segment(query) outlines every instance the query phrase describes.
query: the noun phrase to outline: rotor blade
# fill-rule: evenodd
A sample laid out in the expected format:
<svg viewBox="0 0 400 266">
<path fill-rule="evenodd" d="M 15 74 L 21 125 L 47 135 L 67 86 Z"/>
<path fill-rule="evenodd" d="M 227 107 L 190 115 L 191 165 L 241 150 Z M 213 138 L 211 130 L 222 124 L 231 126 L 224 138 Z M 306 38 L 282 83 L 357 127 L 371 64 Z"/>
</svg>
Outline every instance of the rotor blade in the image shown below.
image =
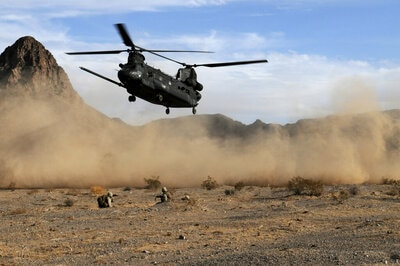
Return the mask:
<svg viewBox="0 0 400 266">
<path fill-rule="evenodd" d="M 146 49 L 142 51 L 151 52 L 164 53 L 168 52 L 177 53 L 213 53 L 215 52 L 209 51 L 192 50 L 162 50 L 150 49 Z"/>
<path fill-rule="evenodd" d="M 152 54 L 170 61 L 174 62 L 183 66 L 190 66 L 183 62 L 181 62 L 176 60 L 165 56 L 155 52 L 165 52 L 169 51 L 176 52 L 193 52 L 212 53 L 214 52 L 204 51 L 192 51 L 174 50 L 151 50 L 147 49 L 137 46 L 134 47 L 140 50 L 139 51 L 143 52 L 147 52 Z"/>
<path fill-rule="evenodd" d="M 123 84 L 106 77 L 102 75 L 88 69 L 83 67 L 81 67 L 79 68 L 89 73 L 105 80 L 115 84 L 119 86 L 124 87 L 124 85 Z"/>
<path fill-rule="evenodd" d="M 133 51 L 129 49 L 125 49 L 123 50 L 113 50 L 97 51 L 93 51 L 73 52 L 68 52 L 65 54 L 72 55 L 87 55 L 106 54 L 118 54 L 124 52 L 129 52 Z M 168 52 L 177 53 L 213 53 L 215 52 L 207 51 L 185 50 L 158 50 L 150 49 L 146 49 L 142 51 L 145 52 L 151 52 L 164 53 Z"/>
<path fill-rule="evenodd" d="M 135 46 L 128 33 L 128 32 L 125 27 L 124 24 L 118 23 L 120 24 L 115 24 L 122 38 L 125 45 L 131 47 L 131 48 L 135 48 Z"/>
<path fill-rule="evenodd" d="M 140 47 L 139 46 L 135 46 L 138 48 L 143 51 L 145 51 L 157 56 L 158 56 L 167 60 L 174 62 L 183 66 L 186 66 L 186 64 L 184 63 L 173 59 L 157 53 L 152 50 L 148 50 Z"/>
<path fill-rule="evenodd" d="M 217 63 L 195 64 L 191 66 L 196 67 L 203 66 L 208 67 L 221 67 L 239 65 L 252 64 L 261 63 L 265 63 L 269 62 L 265 59 L 261 60 L 258 60 L 242 61 L 227 62 Z"/>
<path fill-rule="evenodd" d="M 102 54 L 118 54 L 122 52 L 127 52 L 131 51 L 128 49 L 124 49 L 126 50 L 116 50 L 98 51 L 93 51 L 75 52 L 68 52 L 65 54 L 72 55 L 85 55 Z"/>
</svg>

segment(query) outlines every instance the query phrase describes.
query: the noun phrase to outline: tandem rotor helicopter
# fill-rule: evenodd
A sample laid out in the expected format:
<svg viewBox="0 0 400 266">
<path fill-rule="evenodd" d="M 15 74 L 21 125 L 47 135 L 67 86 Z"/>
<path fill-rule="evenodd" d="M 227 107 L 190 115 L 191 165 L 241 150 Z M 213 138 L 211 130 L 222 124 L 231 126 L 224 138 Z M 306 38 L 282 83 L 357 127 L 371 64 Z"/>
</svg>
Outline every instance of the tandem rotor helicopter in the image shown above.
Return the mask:
<svg viewBox="0 0 400 266">
<path fill-rule="evenodd" d="M 124 24 L 115 24 L 124 44 L 130 48 L 123 50 L 96 51 L 78 52 L 71 52 L 65 53 L 71 55 L 87 55 L 110 54 L 118 54 L 124 52 L 128 52 L 129 56 L 126 64 L 119 64 L 118 78 L 120 82 L 115 81 L 111 79 L 86 68 L 80 67 L 83 70 L 98 77 L 117 85 L 125 88 L 130 95 L 127 100 L 134 102 L 137 97 L 154 104 L 161 105 L 166 107 L 166 114 L 170 114 L 170 108 L 192 108 L 192 113 L 196 115 L 196 108 L 201 98 L 199 91 L 203 90 L 203 85 L 197 81 L 197 75 L 194 68 L 199 67 L 220 67 L 249 64 L 264 63 L 268 63 L 265 59 L 261 60 L 241 61 L 215 63 L 197 64 L 186 64 L 160 54 L 167 52 L 212 53 L 208 51 L 169 50 L 156 50 L 143 48 L 134 44 L 125 28 Z M 178 70 L 176 77 L 171 76 L 161 71 L 146 64 L 143 52 L 146 52 L 176 63 L 182 65 Z"/>
</svg>

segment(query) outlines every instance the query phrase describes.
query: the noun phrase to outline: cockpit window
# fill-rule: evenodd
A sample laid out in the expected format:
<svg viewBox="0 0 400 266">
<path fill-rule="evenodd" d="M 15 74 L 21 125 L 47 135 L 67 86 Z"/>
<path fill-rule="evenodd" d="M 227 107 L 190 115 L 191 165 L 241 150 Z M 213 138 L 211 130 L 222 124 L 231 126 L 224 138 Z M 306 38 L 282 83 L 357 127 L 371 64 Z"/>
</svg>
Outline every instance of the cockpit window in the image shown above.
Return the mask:
<svg viewBox="0 0 400 266">
<path fill-rule="evenodd" d="M 178 71 L 177 78 L 182 81 L 184 82 L 185 81 L 189 78 L 190 78 L 190 69 L 184 68 L 180 68 Z"/>
<path fill-rule="evenodd" d="M 180 68 L 176 76 L 177 79 L 190 86 L 196 86 L 197 82 L 197 75 L 195 71 L 192 67 L 188 67 L 184 68 Z"/>
</svg>

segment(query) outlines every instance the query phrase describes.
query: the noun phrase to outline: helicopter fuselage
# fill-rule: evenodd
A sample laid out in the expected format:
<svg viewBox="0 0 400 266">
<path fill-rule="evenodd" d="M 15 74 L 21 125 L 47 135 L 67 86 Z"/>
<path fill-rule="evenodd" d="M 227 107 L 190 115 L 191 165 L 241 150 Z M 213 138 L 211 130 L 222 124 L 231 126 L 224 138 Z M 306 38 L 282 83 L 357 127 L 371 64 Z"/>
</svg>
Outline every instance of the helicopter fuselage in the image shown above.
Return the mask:
<svg viewBox="0 0 400 266">
<path fill-rule="evenodd" d="M 128 93 L 132 95 L 129 99 L 134 102 L 134 97 L 138 97 L 151 103 L 161 105 L 166 107 L 183 108 L 197 107 L 198 102 L 201 98 L 201 94 L 192 87 L 173 77 L 164 73 L 160 70 L 143 63 L 128 63 L 126 64 L 120 64 L 121 69 L 118 72 L 118 78 L 126 89 Z"/>
</svg>

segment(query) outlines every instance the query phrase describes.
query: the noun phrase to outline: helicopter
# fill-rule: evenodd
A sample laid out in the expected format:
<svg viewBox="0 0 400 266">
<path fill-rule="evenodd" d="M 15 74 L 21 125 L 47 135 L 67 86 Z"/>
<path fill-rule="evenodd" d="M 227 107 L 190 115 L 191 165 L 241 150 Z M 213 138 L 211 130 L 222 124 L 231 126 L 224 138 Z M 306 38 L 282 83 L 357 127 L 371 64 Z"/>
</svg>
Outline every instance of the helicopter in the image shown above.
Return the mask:
<svg viewBox="0 0 400 266">
<path fill-rule="evenodd" d="M 120 63 L 119 66 L 118 76 L 119 82 L 102 75 L 84 67 L 80 67 L 80 69 L 121 87 L 125 88 L 130 95 L 128 98 L 129 102 L 135 102 L 137 97 L 153 104 L 161 105 L 166 107 L 166 114 L 170 114 L 170 108 L 192 108 L 192 113 L 196 115 L 196 109 L 202 96 L 199 92 L 203 90 L 203 85 L 197 81 L 197 75 L 194 68 L 199 67 L 220 67 L 249 64 L 264 63 L 269 62 L 265 59 L 259 60 L 196 64 L 187 64 L 160 54 L 169 52 L 178 53 L 182 52 L 191 53 L 213 53 L 209 51 L 181 50 L 156 50 L 143 48 L 134 44 L 124 24 L 119 23 L 115 25 L 123 42 L 129 49 L 117 50 L 76 52 L 67 52 L 68 55 L 88 55 L 111 54 L 118 54 L 124 52 L 128 53 L 127 64 Z M 167 74 L 145 63 L 145 59 L 144 52 L 146 52 L 181 65 L 175 77 Z"/>
</svg>

